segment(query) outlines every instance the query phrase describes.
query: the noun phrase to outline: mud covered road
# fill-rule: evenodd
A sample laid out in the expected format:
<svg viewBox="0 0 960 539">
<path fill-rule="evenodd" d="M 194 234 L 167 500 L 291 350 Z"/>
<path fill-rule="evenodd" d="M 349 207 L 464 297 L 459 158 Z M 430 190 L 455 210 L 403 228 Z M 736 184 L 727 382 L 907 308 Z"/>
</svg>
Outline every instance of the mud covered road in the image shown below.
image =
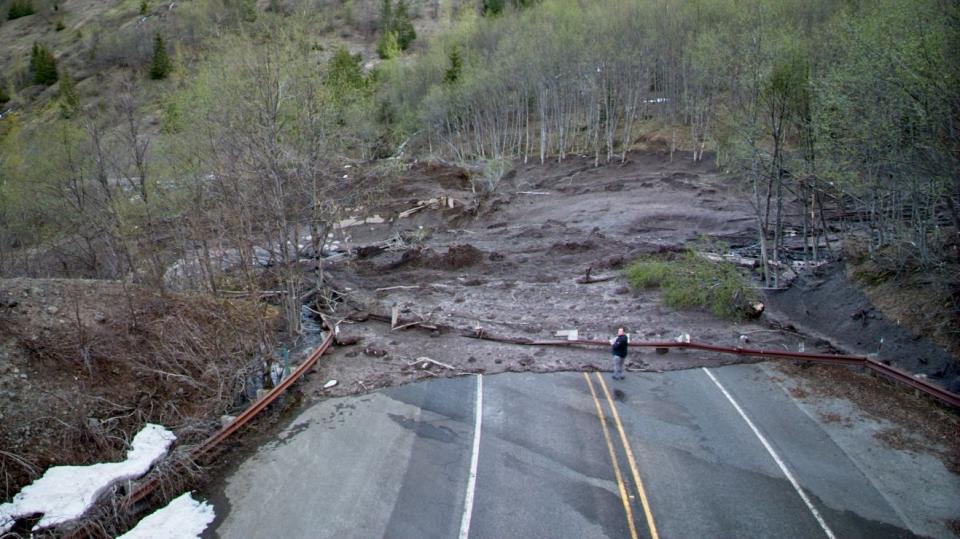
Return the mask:
<svg viewBox="0 0 960 539">
<path fill-rule="evenodd" d="M 661 306 L 657 291 L 633 293 L 619 275 L 627 263 L 644 254 L 683 250 L 688 242 L 706 236 L 736 246 L 754 243 L 752 210 L 742 194 L 710 166 L 638 153 L 624 164 L 594 168 L 590 159 L 571 158 L 563 163 L 523 166 L 503 179 L 474 213 L 461 208 L 424 209 L 401 219 L 395 216 L 425 200 L 444 196 L 459 201 L 474 200 L 469 179 L 446 168 L 414 167 L 411 177 L 394 190 L 392 202 L 374 212 L 388 221 L 346 228 L 342 244 L 355 249 L 400 236 L 407 240 L 388 249 L 361 249 L 361 256 L 330 261 L 325 267 L 349 302 L 341 306 L 342 318 L 349 318 L 353 306 L 388 316 L 395 306 L 402 319 L 523 338 L 551 338 L 559 331 L 576 329 L 581 338 L 607 339 L 622 325 L 635 340 L 673 339 L 685 333 L 698 341 L 726 344 L 741 344 L 744 336 L 758 346 L 797 349 L 802 341 L 791 334 L 772 331 L 762 323 L 730 323 L 699 311 L 678 312 Z M 512 371 L 539 372 L 607 368 L 605 354 L 556 348 L 521 347 L 464 340 L 443 331 L 391 330 L 388 324 L 372 321 L 357 323 L 347 319 L 340 326 L 342 334 L 362 339 L 357 346 L 337 349 L 322 365 L 307 393 L 318 397 L 342 395 L 442 375 Z M 729 363 L 731 358 L 693 352 L 662 356 L 635 354 L 628 369 L 663 370 Z M 433 367 L 426 373 L 412 365 L 423 355 L 456 368 L 454 372 Z M 593 278 L 613 277 L 593 284 L 577 284 L 589 268 Z M 331 377 L 341 382 L 333 391 L 316 392 Z M 809 351 L 817 343 L 804 343 Z"/>
</svg>

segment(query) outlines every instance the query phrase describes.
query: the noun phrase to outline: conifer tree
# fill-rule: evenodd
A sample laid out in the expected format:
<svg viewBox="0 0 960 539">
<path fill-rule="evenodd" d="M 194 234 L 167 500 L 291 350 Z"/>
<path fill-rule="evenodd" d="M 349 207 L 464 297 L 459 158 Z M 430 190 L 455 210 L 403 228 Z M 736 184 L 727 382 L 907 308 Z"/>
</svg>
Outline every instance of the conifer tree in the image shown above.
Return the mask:
<svg viewBox="0 0 960 539">
<path fill-rule="evenodd" d="M 454 47 L 450 54 L 450 66 L 446 71 L 444 77 L 444 82 L 448 84 L 454 84 L 459 80 L 462 73 L 463 61 L 459 49 L 460 48 Z"/>
<path fill-rule="evenodd" d="M 73 117 L 80 112 L 81 103 L 78 91 L 77 91 L 75 82 L 65 69 L 60 77 L 59 94 L 59 104 L 61 111 L 61 115 L 65 118 L 69 118 Z"/>
<path fill-rule="evenodd" d="M 402 50 L 407 50 L 417 36 L 415 29 L 410 19 L 406 5 L 405 0 L 399 0 L 397 4 L 396 11 L 392 23 L 392 30 L 396 32 L 398 44 Z"/>
<path fill-rule="evenodd" d="M 381 37 L 378 43 L 377 50 L 379 57 L 386 60 L 399 56 L 401 51 L 396 32 L 390 30 L 386 30 Z"/>
<path fill-rule="evenodd" d="M 150 79 L 157 80 L 165 79 L 169 74 L 172 68 L 172 64 L 169 56 L 166 50 L 165 44 L 161 35 L 159 33 L 155 34 L 153 57 L 149 73 Z"/>
<path fill-rule="evenodd" d="M 8 20 L 13 20 L 22 17 L 32 15 L 35 13 L 32 2 L 31 0 L 13 0 L 9 6 L 7 16 Z"/>
<path fill-rule="evenodd" d="M 57 82 L 58 78 L 56 65 L 56 61 L 52 53 L 44 46 L 35 42 L 31 53 L 30 70 L 34 84 L 40 84 L 49 86 Z"/>
</svg>

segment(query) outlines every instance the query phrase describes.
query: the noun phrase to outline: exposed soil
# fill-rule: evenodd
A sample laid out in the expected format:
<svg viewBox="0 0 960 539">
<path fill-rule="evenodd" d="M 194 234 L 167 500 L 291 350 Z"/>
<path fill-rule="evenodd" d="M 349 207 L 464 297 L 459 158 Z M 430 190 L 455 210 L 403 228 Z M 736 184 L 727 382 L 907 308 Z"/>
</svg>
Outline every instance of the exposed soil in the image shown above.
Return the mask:
<svg viewBox="0 0 960 539">
<path fill-rule="evenodd" d="M 469 330 L 529 339 L 555 338 L 556 331 L 576 329 L 582 339 L 609 339 L 622 324 L 635 340 L 668 340 L 687 333 L 692 340 L 727 345 L 867 353 L 872 342 L 884 336 L 884 355 L 900 367 L 948 381 L 958 366 L 945 351 L 886 321 L 845 277 L 843 270 L 828 268 L 802 277 L 793 289 L 769 295 L 770 314 L 757 321 L 741 323 L 724 322 L 701 310 L 677 312 L 661 306 L 658 291 L 633 292 L 618 275 L 621 267 L 642 254 L 684 250 L 687 242 L 706 236 L 734 247 L 751 246 L 755 237 L 752 209 L 736 184 L 705 163 L 693 163 L 684 155 L 671 162 L 665 154 L 637 153 L 622 164 L 594 167 L 591 159 L 573 157 L 564 162 L 519 166 L 477 205 L 466 171 L 437 164 L 416 165 L 394 199 L 375 212 L 388 218 L 386 223 L 348 228 L 349 238 L 363 249 L 364 256 L 330 263 L 327 269 L 349 302 L 340 309 L 342 334 L 360 338 L 360 345 L 336 349 L 323 359 L 306 391 L 316 397 L 346 394 L 434 376 L 481 372 L 609 369 L 607 351 L 602 348 L 521 346 L 467 339 L 457 334 Z M 660 355 L 647 349 L 631 353 L 628 368 L 659 371 L 743 361 L 735 357 L 688 351 Z M 358 310 L 387 315 L 397 306 L 401 319 L 449 329 L 430 332 L 411 327 L 394 331 L 383 321 L 352 322 L 348 318 Z M 398 213 L 441 195 L 464 202 L 464 209 L 426 209 L 400 219 Z M 406 246 L 375 250 L 368 246 L 398 236 L 410 239 Z M 593 278 L 614 277 L 594 284 L 577 284 L 589 268 Z M 336 378 L 340 385 L 324 391 L 322 384 Z M 416 362 L 422 356 L 444 364 Z"/>
<path fill-rule="evenodd" d="M 790 288 L 784 291 L 769 293 L 767 303 L 773 317 L 785 319 L 785 324 L 807 334 L 816 335 L 829 340 L 836 348 L 863 355 L 874 354 L 882 360 L 909 372 L 921 374 L 955 392 L 960 391 L 960 364 L 949 353 L 926 338 L 914 334 L 894 321 L 888 319 L 876 308 L 862 291 L 848 279 L 845 263 L 834 263 L 800 275 Z"/>
<path fill-rule="evenodd" d="M 671 340 L 685 334 L 692 340 L 723 345 L 870 353 L 884 336 L 881 357 L 949 384 L 958 366 L 946 352 L 886 320 L 848 280 L 840 265 L 801 276 L 794 288 L 767 297 L 768 311 L 760 320 L 737 323 L 720 320 L 704 310 L 676 311 L 661 306 L 658 291 L 632 292 L 618 273 L 628 262 L 643 254 L 682 251 L 688 242 L 704 236 L 746 248 L 756 241 L 752 208 L 735 183 L 706 163 L 692 163 L 686 154 L 671 162 L 664 153 L 636 153 L 623 164 L 593 167 L 592 159 L 572 157 L 562 163 L 521 165 L 502 179 L 491 194 L 475 195 L 469 171 L 439 163 L 415 163 L 380 206 L 363 212 L 385 218 L 343 229 L 338 240 L 356 255 L 327 258 L 324 271 L 341 297 L 330 320 L 339 323 L 340 339 L 357 343 L 331 349 L 301 385 L 306 402 L 435 377 L 475 373 L 609 370 L 607 347 L 529 346 L 466 338 L 460 333 L 475 332 L 529 339 L 557 338 L 557 331 L 576 330 L 580 338 L 607 340 L 623 325 L 635 340 Z M 152 417 L 194 437 L 216 426 L 219 407 L 200 407 L 191 421 L 175 419 L 175 410 L 188 409 L 197 392 L 172 377 L 151 375 L 129 358 L 164 350 L 164 330 L 172 321 L 189 319 L 198 336 L 231 325 L 241 330 L 219 341 L 247 343 L 252 320 L 204 300 L 176 299 L 177 308 L 161 308 L 145 294 L 131 294 L 114 282 L 16 279 L 0 283 L 0 450 L 24 457 L 28 465 L 4 460 L 5 498 L 47 466 L 60 463 L 84 464 L 119 452 L 134 425 Z M 786 365 L 784 374 L 805 382 L 791 389 L 797 399 L 815 397 L 820 390 L 849 396 L 878 414 L 907 410 L 903 391 L 839 368 L 803 368 Z M 660 371 L 736 363 L 746 359 L 706 352 L 635 350 L 628 357 L 627 370 Z M 940 444 L 950 427 L 927 401 L 910 398 L 916 414 L 901 420 L 931 444 Z M 402 323 L 419 322 L 398 330 L 369 314 L 389 317 L 395 307 Z M 131 333 L 131 312 L 143 318 L 153 332 Z M 885 444 L 916 443 L 896 431 L 882 438 Z M 107 361 L 119 345 L 129 363 Z M 83 343 L 93 343 L 89 363 L 80 352 Z M 579 284 L 588 269 L 595 283 Z M 197 346 L 194 356 L 205 357 L 209 350 Z M 948 451 L 940 456 L 951 463 L 958 460 Z M 247 345 L 225 353 L 243 355 Z"/>
</svg>

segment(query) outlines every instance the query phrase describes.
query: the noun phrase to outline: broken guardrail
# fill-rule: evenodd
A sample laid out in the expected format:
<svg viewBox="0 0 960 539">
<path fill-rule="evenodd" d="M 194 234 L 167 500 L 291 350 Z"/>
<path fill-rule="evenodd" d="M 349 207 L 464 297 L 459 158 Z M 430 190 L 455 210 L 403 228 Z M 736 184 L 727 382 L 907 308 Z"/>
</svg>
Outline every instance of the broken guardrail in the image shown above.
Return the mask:
<svg viewBox="0 0 960 539">
<path fill-rule="evenodd" d="M 925 380 L 919 379 L 907 372 L 888 365 L 879 360 L 863 356 L 777 350 L 770 350 L 722 346 L 704 343 L 668 341 L 664 342 L 648 341 L 646 342 L 631 342 L 628 346 L 664 349 L 676 348 L 690 349 L 745 356 L 790 359 L 841 365 L 851 365 L 860 366 L 877 373 L 895 382 L 909 386 L 951 407 L 960 408 L 960 396 Z M 454 331 L 465 337 L 522 345 L 547 346 L 568 346 L 575 345 L 598 346 L 610 346 L 608 341 L 583 339 L 563 340 L 550 339 L 544 340 L 496 336 L 479 327 L 469 330 L 465 330 L 427 321 L 405 320 L 395 317 L 372 313 L 367 313 L 368 318 L 390 323 L 395 328 L 419 326 L 426 329 Z"/>
<path fill-rule="evenodd" d="M 315 365 L 322 354 L 326 352 L 334 341 L 335 337 L 334 332 L 329 331 L 325 339 L 309 356 L 304 362 L 287 377 L 231 421 L 190 452 L 191 457 L 194 461 L 198 460 L 238 430 L 248 423 L 265 408 L 272 403 L 311 368 Z M 134 488 L 123 502 L 124 507 L 129 508 L 152 493 L 160 485 L 160 478 L 155 476 Z"/>
<path fill-rule="evenodd" d="M 876 359 L 863 356 L 770 350 L 735 347 L 728 347 L 696 342 L 631 342 L 628 346 L 664 349 L 674 348 L 699 350 L 754 357 L 793 359 L 831 364 L 862 366 L 896 382 L 904 384 L 924 393 L 949 406 L 960 408 L 960 396 L 932 383 L 917 378 L 909 373 L 886 364 Z M 530 340 L 502 338 L 481 334 L 478 338 L 541 346 L 585 345 L 594 346 L 609 346 L 609 342 L 596 340 Z"/>
</svg>

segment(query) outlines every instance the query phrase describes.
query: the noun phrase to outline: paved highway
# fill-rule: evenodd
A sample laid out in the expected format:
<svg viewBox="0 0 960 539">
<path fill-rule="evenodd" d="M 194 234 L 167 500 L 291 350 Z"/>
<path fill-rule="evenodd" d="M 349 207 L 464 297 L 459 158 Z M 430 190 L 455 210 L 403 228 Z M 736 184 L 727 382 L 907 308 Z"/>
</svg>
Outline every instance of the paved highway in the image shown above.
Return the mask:
<svg viewBox="0 0 960 539">
<path fill-rule="evenodd" d="M 878 442 L 839 434 L 790 396 L 762 364 L 652 374 L 633 374 L 620 383 L 597 373 L 518 374 L 442 379 L 394 388 L 360 397 L 325 400 L 305 410 L 279 437 L 250 456 L 211 496 L 219 517 L 207 536 L 228 538 L 291 537 L 492 538 L 625 537 L 870 537 L 951 536 L 935 517 L 960 500 L 960 483 L 954 475 L 928 485 L 923 477 L 906 486 L 903 477 L 885 475 L 883 462 L 892 458 L 883 450 L 872 451 Z"/>
</svg>

